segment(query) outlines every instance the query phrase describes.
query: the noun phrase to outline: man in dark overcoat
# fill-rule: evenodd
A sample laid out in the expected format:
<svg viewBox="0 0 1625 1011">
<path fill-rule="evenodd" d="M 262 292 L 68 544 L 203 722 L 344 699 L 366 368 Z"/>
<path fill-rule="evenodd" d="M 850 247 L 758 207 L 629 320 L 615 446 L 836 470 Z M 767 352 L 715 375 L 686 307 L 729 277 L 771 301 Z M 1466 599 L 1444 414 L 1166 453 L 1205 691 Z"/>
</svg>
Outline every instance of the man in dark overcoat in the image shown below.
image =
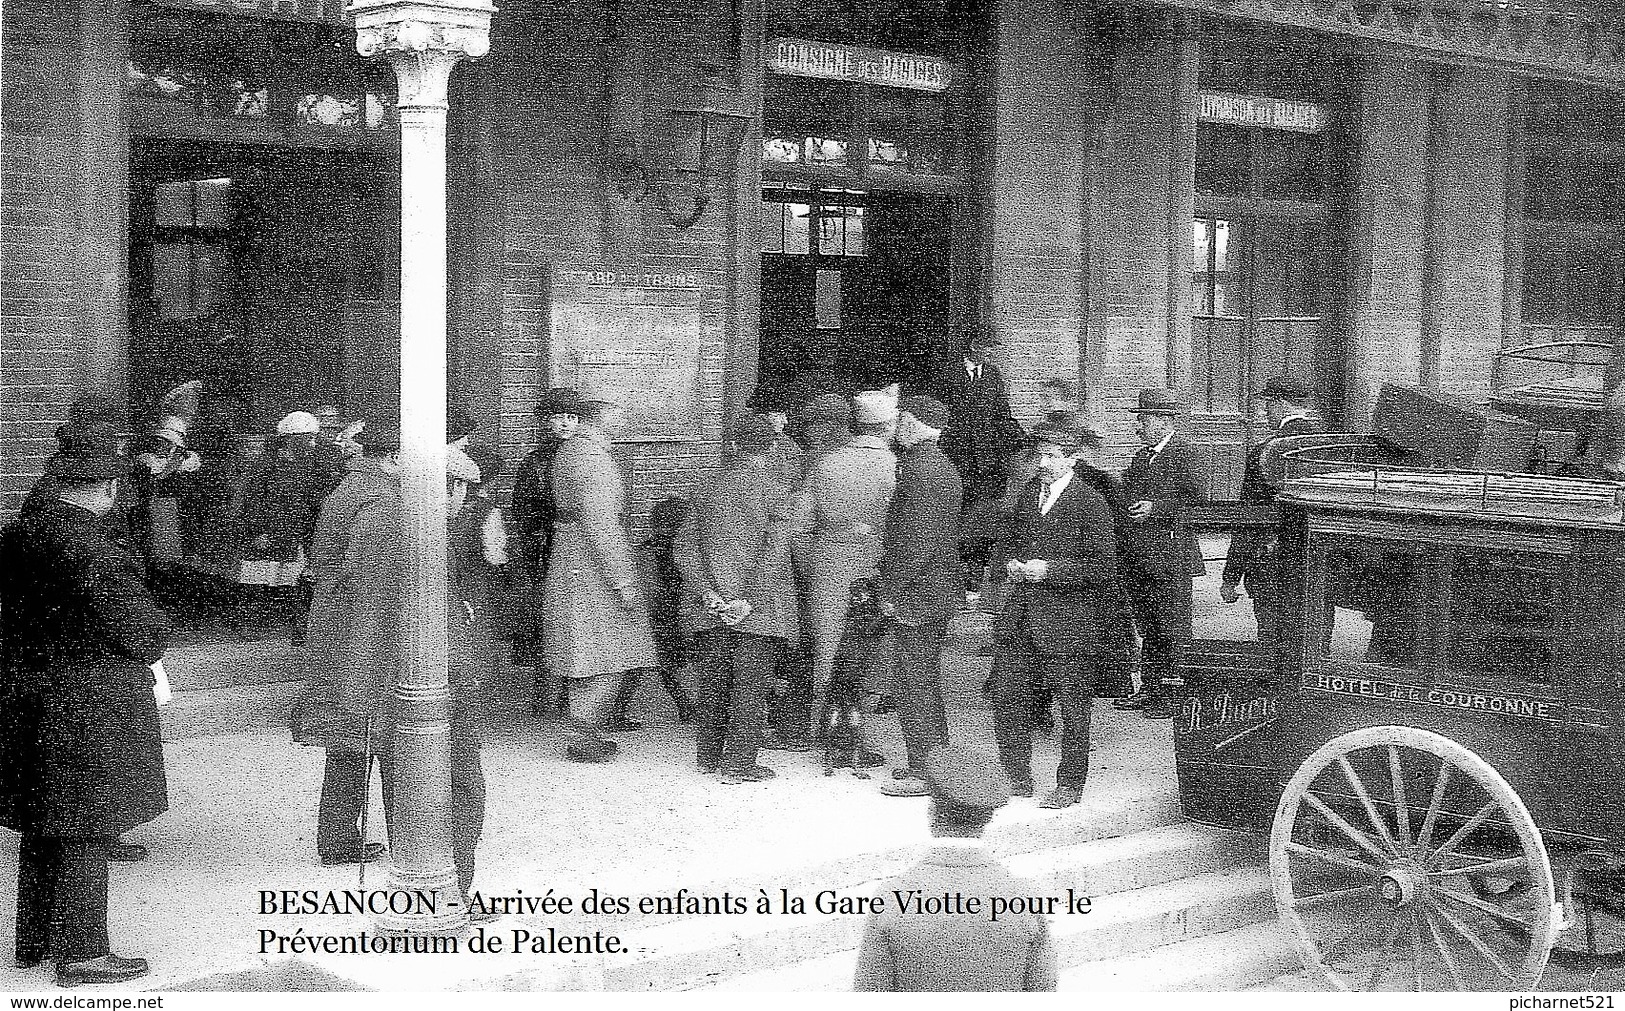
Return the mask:
<svg viewBox="0 0 1625 1011">
<path fill-rule="evenodd" d="M 1142 389 L 1136 407 L 1137 433 L 1143 445 L 1122 474 L 1124 521 L 1120 528 L 1122 547 L 1121 574 L 1141 639 L 1141 685 L 1139 691 L 1115 703 L 1119 709 L 1138 709 L 1148 718 L 1167 719 L 1175 714 L 1166 683 L 1175 677 L 1178 652 L 1191 637 L 1192 569 L 1201 560 L 1193 536 L 1184 522 L 1192 505 L 1206 500 L 1204 470 L 1194 447 L 1180 437 L 1176 428 L 1180 405 L 1167 389 Z"/>
<path fill-rule="evenodd" d="M 887 515 L 879 570 L 882 611 L 894 618 L 895 684 L 896 707 L 906 748 L 906 762 L 880 790 L 893 796 L 920 796 L 929 792 L 922 773 L 925 757 L 934 746 L 949 743 L 942 692 L 942 647 L 948 623 L 963 602 L 957 536 L 962 491 L 959 475 L 938 444 L 949 419 L 947 408 L 933 397 L 915 396 L 904 399 L 895 437 L 898 459 L 896 487 Z"/>
<path fill-rule="evenodd" d="M 1219 595 L 1224 603 L 1236 603 L 1243 588 L 1255 613 L 1258 642 L 1269 643 L 1277 642 L 1281 602 L 1277 537 L 1273 529 L 1247 528 L 1233 533 L 1222 574 Z M 1260 394 L 1271 435 L 1248 452 L 1239 501 L 1249 506 L 1272 507 L 1277 491 L 1263 465 L 1277 439 L 1321 433 L 1323 426 L 1313 407 L 1313 392 L 1306 382 L 1284 375 L 1269 378 Z"/>
<path fill-rule="evenodd" d="M 1054 991 L 1057 983 L 1057 959 L 1046 917 L 1031 911 L 997 918 L 954 911 L 931 912 L 903 910 L 891 897 L 895 893 L 980 899 L 984 911 L 993 898 L 1038 894 L 1032 883 L 1013 877 L 984 846 L 981 836 L 996 810 L 1009 801 L 1011 782 L 990 757 L 953 746 L 938 746 L 927 755 L 922 770 L 931 798 L 929 815 L 932 845 L 918 864 L 884 885 L 879 895 L 888 899 L 882 911 L 870 914 L 859 950 L 853 986 L 856 991 L 992 992 L 997 991 Z"/>
<path fill-rule="evenodd" d="M 999 502 L 1009 477 L 1012 456 L 1020 447 L 1024 436 L 1019 425 L 1012 419 L 1006 381 L 991 359 L 1000 342 L 992 332 L 976 326 L 966 336 L 967 349 L 962 358 L 942 369 L 931 386 L 936 397 L 948 407 L 950 413 L 941 448 L 960 473 L 963 490 L 962 528 L 960 534 L 960 554 L 965 563 L 965 588 L 978 591 L 991 548 L 1000 536 Z"/>
<path fill-rule="evenodd" d="M 995 733 L 1002 762 L 1019 796 L 1033 795 L 1031 761 L 1034 685 L 1047 684 L 1062 722 L 1061 756 L 1054 789 L 1039 802 L 1041 807 L 1062 808 L 1077 804 L 1088 776 L 1092 686 L 1116 613 L 1116 551 L 1112 512 L 1107 500 L 1076 471 L 1083 452 L 1081 433 L 1070 423 L 1045 421 L 1034 428 L 1040 471 L 1019 498 L 1007 535 L 996 557 L 1004 562 L 994 572 L 1010 584 L 996 628 L 994 667 L 996 672 Z"/>
<path fill-rule="evenodd" d="M 677 533 L 673 555 L 683 575 L 685 626 L 694 633 L 698 664 L 697 765 L 702 773 L 721 772 L 721 782 L 732 784 L 763 781 L 776 775 L 772 769 L 758 764 L 769 686 L 784 647 L 799 634 L 795 588 L 790 570 L 789 487 L 772 456 L 776 432 L 765 418 L 750 414 L 737 423 L 729 434 L 736 459 L 711 485 Z"/>
<path fill-rule="evenodd" d="M 562 706 L 563 692 L 559 679 L 548 670 L 542 642 L 541 592 L 546 580 L 548 549 L 555 507 L 551 471 L 559 446 L 578 431 L 581 406 L 577 392 L 566 387 L 546 390 L 536 408 L 538 443 L 520 462 L 512 492 L 512 513 L 517 533 L 517 577 L 523 598 L 513 652 L 515 663 L 535 666 L 532 707 L 541 715 Z"/>
<path fill-rule="evenodd" d="M 58 985 L 124 982 L 148 972 L 146 960 L 112 955 L 107 931 L 108 843 L 167 810 L 168 799 L 152 666 L 159 662 L 173 634 L 172 624 L 144 587 L 140 563 L 110 541 L 104 519 L 115 507 L 119 480 L 128 473 L 128 462 L 106 445 L 83 444 L 77 452 L 61 454 L 54 469 L 58 498 L 0 530 L 0 824 L 21 833 L 18 864 L 16 962 L 26 968 L 54 958 Z"/>
</svg>

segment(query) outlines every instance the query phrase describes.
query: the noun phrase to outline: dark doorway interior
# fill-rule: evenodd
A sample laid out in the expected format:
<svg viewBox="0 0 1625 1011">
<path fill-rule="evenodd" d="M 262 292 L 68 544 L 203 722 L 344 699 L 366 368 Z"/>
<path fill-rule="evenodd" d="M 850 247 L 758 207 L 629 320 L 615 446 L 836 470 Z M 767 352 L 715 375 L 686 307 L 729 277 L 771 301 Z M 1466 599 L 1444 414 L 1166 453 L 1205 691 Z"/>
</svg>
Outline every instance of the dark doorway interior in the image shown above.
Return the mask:
<svg viewBox="0 0 1625 1011">
<path fill-rule="evenodd" d="M 764 191 L 760 376 L 806 388 L 843 392 L 893 381 L 916 387 L 929 381 L 950 341 L 947 336 L 950 278 L 951 197 L 940 195 L 787 185 Z"/>
</svg>

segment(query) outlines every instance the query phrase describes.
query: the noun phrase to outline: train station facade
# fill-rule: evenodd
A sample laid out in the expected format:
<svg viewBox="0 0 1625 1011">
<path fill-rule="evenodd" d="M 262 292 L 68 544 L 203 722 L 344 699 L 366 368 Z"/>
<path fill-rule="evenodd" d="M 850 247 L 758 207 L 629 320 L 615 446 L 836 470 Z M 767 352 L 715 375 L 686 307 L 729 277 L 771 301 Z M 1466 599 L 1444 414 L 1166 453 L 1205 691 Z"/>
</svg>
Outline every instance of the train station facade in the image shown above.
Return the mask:
<svg viewBox="0 0 1625 1011">
<path fill-rule="evenodd" d="M 692 491 L 720 459 L 721 432 L 759 380 L 920 383 L 957 360 L 970 330 L 994 332 L 1018 417 L 1033 419 L 1040 378 L 1074 377 L 1118 464 L 1133 446 L 1129 406 L 1141 386 L 1171 385 L 1191 407 L 1189 429 L 1208 458 L 1213 498 L 1234 498 L 1247 445 L 1259 436 L 1251 396 L 1276 371 L 1311 376 L 1333 422 L 1360 430 L 1384 381 L 1483 396 L 1498 349 L 1562 337 L 1615 342 L 1625 241 L 1625 68 L 1613 8 L 1297 3 L 1062 4 L 1048 0 L 734 0 L 730 3 L 511 0 L 492 17 L 489 54 L 457 65 L 449 95 L 447 286 L 450 390 L 515 459 L 533 439 L 536 397 L 548 385 L 612 382 L 634 406 L 622 448 L 634 514 L 669 490 Z M 164 390 L 195 377 L 247 432 L 314 403 L 377 404 L 399 394 L 401 157 L 394 74 L 359 55 L 342 5 L 330 0 L 19 0 L 5 8 L 0 307 L 0 506 L 16 509 L 77 394 L 110 392 L 138 428 Z"/>
</svg>

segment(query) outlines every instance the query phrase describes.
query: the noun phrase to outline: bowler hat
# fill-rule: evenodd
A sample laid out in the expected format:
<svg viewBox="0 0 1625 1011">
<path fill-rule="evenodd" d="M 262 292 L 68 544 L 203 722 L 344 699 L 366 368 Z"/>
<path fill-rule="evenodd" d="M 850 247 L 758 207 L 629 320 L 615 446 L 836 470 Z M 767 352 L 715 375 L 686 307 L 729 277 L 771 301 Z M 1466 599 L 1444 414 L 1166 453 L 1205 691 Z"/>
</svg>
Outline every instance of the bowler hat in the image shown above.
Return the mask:
<svg viewBox="0 0 1625 1011">
<path fill-rule="evenodd" d="M 70 483 L 94 482 L 124 477 L 128 470 L 128 461 L 111 445 L 99 443 L 80 443 L 53 457 L 50 466 L 51 473 L 61 482 Z"/>
<path fill-rule="evenodd" d="M 948 427 L 949 417 L 948 408 L 935 398 L 923 395 L 911 395 L 904 398 L 901 404 L 901 411 L 910 415 L 927 427 L 941 431 Z"/>
<path fill-rule="evenodd" d="M 955 745 L 940 745 L 931 749 L 924 760 L 923 777 L 933 797 L 939 801 L 960 809 L 986 814 L 1008 803 L 1011 795 L 1011 783 L 1008 775 L 996 760 L 990 756 Z"/>
<path fill-rule="evenodd" d="M 477 427 L 477 423 L 474 418 L 461 408 L 452 404 L 448 403 L 446 413 L 446 439 L 448 443 L 457 441 L 471 434 Z"/>
<path fill-rule="evenodd" d="M 766 418 L 756 414 L 749 414 L 742 417 L 734 423 L 729 432 L 729 440 L 745 452 L 765 450 L 772 445 L 778 434 Z"/>
<path fill-rule="evenodd" d="M 1083 443 L 1083 437 L 1073 419 L 1064 412 L 1054 412 L 1034 426 L 1033 437 L 1035 443 L 1055 446 L 1062 449 L 1077 450 Z"/>
<path fill-rule="evenodd" d="M 544 392 L 536 410 L 538 415 L 545 417 L 564 414 L 579 416 L 582 410 L 581 398 L 574 388 L 550 388 Z"/>
<path fill-rule="evenodd" d="M 1158 387 L 1140 390 L 1134 414 L 1178 415 L 1182 406 L 1170 391 Z"/>
<path fill-rule="evenodd" d="M 1295 403 L 1304 403 L 1313 398 L 1313 391 L 1310 386 L 1301 380 L 1285 374 L 1281 374 L 1270 377 L 1259 394 L 1261 399 L 1280 399 Z"/>
<path fill-rule="evenodd" d="M 397 427 L 368 421 L 355 437 L 355 441 L 369 455 L 383 455 L 397 451 L 401 448 L 400 431 Z"/>
</svg>

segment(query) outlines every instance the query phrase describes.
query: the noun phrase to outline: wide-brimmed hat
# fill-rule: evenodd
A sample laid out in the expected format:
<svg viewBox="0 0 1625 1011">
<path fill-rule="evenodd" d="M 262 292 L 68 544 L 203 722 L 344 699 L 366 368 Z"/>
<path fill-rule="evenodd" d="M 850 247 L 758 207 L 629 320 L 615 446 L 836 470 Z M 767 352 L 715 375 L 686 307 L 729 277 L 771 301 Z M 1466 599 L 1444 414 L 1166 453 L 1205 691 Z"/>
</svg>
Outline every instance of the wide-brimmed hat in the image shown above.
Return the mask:
<svg viewBox="0 0 1625 1011">
<path fill-rule="evenodd" d="M 951 814 L 958 812 L 986 815 L 1005 805 L 1011 797 L 1012 786 L 1009 776 L 996 759 L 985 754 L 955 745 L 938 745 L 929 751 L 924 761 L 923 778 L 934 799 Z"/>
<path fill-rule="evenodd" d="M 911 395 L 904 398 L 900 406 L 900 411 L 910 415 L 925 426 L 939 431 L 947 428 L 950 414 L 948 408 L 935 398 L 923 395 Z"/>
<path fill-rule="evenodd" d="M 1171 391 L 1160 388 L 1149 388 L 1140 390 L 1134 412 L 1138 414 L 1150 414 L 1172 416 L 1181 413 L 1181 405 Z"/>
<path fill-rule="evenodd" d="M 536 408 L 536 413 L 540 416 L 546 418 L 556 415 L 568 415 L 579 416 L 582 411 L 582 402 L 579 394 L 574 388 L 550 388 L 544 392 Z"/>
<path fill-rule="evenodd" d="M 1309 384 L 1289 375 L 1279 374 L 1268 379 L 1259 395 L 1261 399 L 1282 399 L 1294 403 L 1303 403 L 1313 399 L 1313 391 Z"/>
<path fill-rule="evenodd" d="M 860 391 L 853 395 L 853 419 L 860 424 L 882 424 L 896 420 L 899 414 L 898 405 L 900 389 L 896 383 L 881 389 Z"/>
</svg>

